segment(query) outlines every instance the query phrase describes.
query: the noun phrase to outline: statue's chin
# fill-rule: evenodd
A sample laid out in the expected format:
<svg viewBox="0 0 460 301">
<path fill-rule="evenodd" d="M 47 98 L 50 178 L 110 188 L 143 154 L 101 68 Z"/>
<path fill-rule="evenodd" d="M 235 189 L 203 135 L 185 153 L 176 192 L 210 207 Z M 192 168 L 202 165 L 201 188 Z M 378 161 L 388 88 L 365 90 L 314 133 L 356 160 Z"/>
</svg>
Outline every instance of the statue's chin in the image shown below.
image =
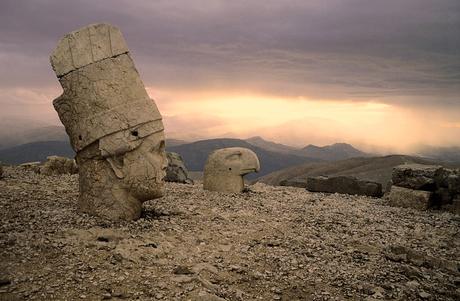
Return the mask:
<svg viewBox="0 0 460 301">
<path fill-rule="evenodd" d="M 164 196 L 165 192 L 164 183 L 155 183 L 153 184 L 144 184 L 134 185 L 130 187 L 130 191 L 129 192 L 137 199 L 142 202 L 144 202 L 148 200 L 159 198 L 163 196 Z"/>
</svg>

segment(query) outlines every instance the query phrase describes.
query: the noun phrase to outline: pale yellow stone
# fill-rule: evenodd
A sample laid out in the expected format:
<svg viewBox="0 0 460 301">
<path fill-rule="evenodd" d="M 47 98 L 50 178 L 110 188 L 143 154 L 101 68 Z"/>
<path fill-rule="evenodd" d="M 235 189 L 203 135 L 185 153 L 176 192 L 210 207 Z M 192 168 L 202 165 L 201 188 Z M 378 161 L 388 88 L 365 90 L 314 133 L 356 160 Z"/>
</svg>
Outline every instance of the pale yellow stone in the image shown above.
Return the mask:
<svg viewBox="0 0 460 301">
<path fill-rule="evenodd" d="M 51 55 L 51 64 L 57 76 L 60 77 L 76 69 L 81 68 L 95 62 L 99 61 L 129 52 L 125 41 L 119 29 L 111 25 L 102 23 L 103 24 L 93 24 L 70 33 L 66 35 L 61 39 Z"/>
<path fill-rule="evenodd" d="M 206 163 L 204 170 L 204 174 L 203 185 L 206 190 L 225 192 L 233 192 L 235 193 L 242 192 L 244 188 L 244 183 L 243 176 L 252 172 L 258 172 L 260 169 L 260 164 L 257 155 L 252 150 L 239 147 L 231 147 L 217 150 L 210 154 Z"/>
</svg>

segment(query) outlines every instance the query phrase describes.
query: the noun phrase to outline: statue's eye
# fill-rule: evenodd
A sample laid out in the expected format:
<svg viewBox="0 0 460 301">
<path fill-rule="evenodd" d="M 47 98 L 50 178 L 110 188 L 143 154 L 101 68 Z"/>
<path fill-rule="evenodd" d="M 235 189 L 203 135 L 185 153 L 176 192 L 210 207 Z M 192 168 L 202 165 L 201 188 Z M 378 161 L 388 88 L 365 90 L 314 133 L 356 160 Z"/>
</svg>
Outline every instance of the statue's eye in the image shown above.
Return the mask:
<svg viewBox="0 0 460 301">
<path fill-rule="evenodd" d="M 241 152 L 237 152 L 227 156 L 226 159 L 229 160 L 237 160 L 241 158 L 242 154 Z"/>
</svg>

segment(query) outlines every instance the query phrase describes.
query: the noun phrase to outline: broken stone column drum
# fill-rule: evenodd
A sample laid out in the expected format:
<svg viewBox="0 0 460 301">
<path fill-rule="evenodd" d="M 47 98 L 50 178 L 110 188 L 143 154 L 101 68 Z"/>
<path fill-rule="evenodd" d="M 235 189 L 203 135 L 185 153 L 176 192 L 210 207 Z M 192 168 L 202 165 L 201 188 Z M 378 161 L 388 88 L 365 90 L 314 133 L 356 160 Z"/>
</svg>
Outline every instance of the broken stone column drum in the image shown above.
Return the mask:
<svg viewBox="0 0 460 301">
<path fill-rule="evenodd" d="M 121 33 L 117 28 L 108 24 L 93 24 L 68 34 L 61 39 L 50 57 L 51 64 L 63 89 L 63 94 L 52 102 L 69 136 L 71 144 L 77 154 L 76 159 L 79 169 L 79 209 L 84 212 L 113 220 L 130 220 L 139 218 L 142 210 L 142 202 L 163 196 L 164 191 L 163 180 L 167 163 L 164 147 L 165 140 L 161 116 L 154 102 L 148 95 L 131 58 L 127 46 Z"/>
<path fill-rule="evenodd" d="M 205 165 L 203 185 L 204 189 L 213 191 L 238 193 L 243 191 L 244 187 L 244 183 L 243 176 L 252 172 L 258 172 L 260 169 L 260 164 L 257 155 L 252 150 L 239 147 L 233 147 L 216 150 L 210 154 Z"/>
</svg>

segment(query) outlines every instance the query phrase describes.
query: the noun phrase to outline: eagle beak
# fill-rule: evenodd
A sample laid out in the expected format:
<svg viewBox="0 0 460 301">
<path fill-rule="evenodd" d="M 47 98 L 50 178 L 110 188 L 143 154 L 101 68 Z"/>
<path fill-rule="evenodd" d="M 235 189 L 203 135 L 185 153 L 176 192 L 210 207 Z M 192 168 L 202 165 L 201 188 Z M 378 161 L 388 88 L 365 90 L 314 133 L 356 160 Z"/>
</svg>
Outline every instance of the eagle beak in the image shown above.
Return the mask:
<svg viewBox="0 0 460 301">
<path fill-rule="evenodd" d="M 251 151 L 247 153 L 243 154 L 244 158 L 243 163 L 244 161 L 244 167 L 241 171 L 241 175 L 245 175 L 249 173 L 255 172 L 259 172 L 260 170 L 260 163 L 256 154 Z"/>
</svg>

